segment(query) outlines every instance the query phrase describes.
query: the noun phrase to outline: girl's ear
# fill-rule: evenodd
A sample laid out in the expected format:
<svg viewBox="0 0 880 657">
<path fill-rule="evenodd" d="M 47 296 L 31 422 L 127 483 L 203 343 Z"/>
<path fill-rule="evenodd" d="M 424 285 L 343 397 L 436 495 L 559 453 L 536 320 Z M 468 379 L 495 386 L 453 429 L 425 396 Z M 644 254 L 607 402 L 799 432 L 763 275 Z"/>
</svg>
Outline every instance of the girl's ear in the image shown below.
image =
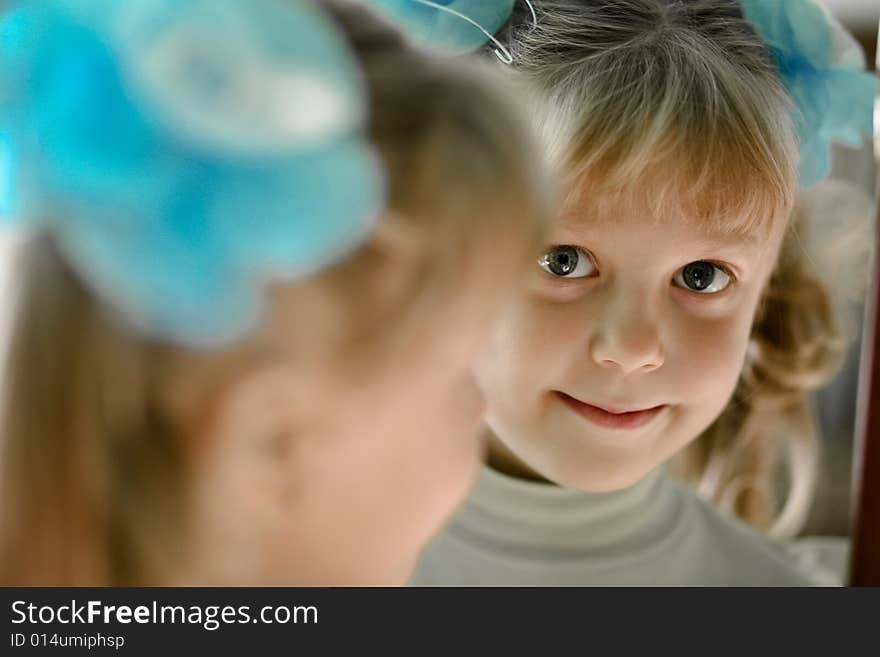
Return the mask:
<svg viewBox="0 0 880 657">
<path fill-rule="evenodd" d="M 203 425 L 206 434 L 200 438 L 201 447 L 193 465 L 193 521 L 195 558 L 201 560 L 202 580 L 226 582 L 230 585 L 245 583 L 259 584 L 265 574 L 267 552 L 278 527 L 290 522 L 289 516 L 298 492 L 296 472 L 297 440 L 302 434 L 297 431 L 298 420 L 294 409 L 303 409 L 297 401 L 298 380 L 288 368 L 274 365 L 264 365 L 239 374 L 227 383 L 214 399 L 212 417 Z"/>
<path fill-rule="evenodd" d="M 240 455 L 250 460 L 250 456 L 274 465 L 289 457 L 290 440 L 294 432 L 296 418 L 298 382 L 288 367 L 266 364 L 236 375 L 224 388 L 219 395 L 210 427 L 212 435 L 209 439 L 217 449 L 233 448 L 240 451 Z"/>
</svg>

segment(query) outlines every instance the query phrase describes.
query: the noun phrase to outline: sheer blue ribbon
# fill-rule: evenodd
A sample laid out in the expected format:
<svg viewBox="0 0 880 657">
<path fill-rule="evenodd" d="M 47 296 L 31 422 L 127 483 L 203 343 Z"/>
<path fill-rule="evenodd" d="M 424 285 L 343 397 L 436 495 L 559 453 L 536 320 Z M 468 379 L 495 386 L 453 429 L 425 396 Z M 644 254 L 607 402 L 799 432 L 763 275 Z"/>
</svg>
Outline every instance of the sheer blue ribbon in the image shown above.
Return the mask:
<svg viewBox="0 0 880 657">
<path fill-rule="evenodd" d="M 777 63 L 781 78 L 796 107 L 795 120 L 800 140 L 800 156 L 799 167 L 801 186 L 807 187 L 816 183 L 826 176 L 830 169 L 830 146 L 834 140 L 853 147 L 861 147 L 865 135 L 870 135 L 872 130 L 872 114 L 877 85 L 877 77 L 863 70 L 857 57 L 847 61 L 836 47 L 830 19 L 812 0 L 741 0 L 745 15 L 754 25 L 766 42 Z"/>
<path fill-rule="evenodd" d="M 474 51 L 492 40 L 496 47 L 496 52 L 501 60 L 510 63 L 510 56 L 505 47 L 494 39 L 494 34 L 509 20 L 516 0 L 369 0 L 372 4 L 402 25 L 417 41 L 429 46 L 444 50 L 451 54 L 461 54 Z"/>
</svg>

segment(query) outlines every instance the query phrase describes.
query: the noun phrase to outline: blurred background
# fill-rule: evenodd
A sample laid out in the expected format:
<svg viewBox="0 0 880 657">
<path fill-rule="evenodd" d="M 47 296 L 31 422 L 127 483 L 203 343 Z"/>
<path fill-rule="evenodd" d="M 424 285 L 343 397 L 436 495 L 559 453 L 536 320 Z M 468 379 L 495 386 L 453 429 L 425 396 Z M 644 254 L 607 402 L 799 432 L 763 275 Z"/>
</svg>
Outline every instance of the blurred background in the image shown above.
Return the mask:
<svg viewBox="0 0 880 657">
<path fill-rule="evenodd" d="M 871 261 L 870 247 L 874 240 L 878 172 L 872 143 L 866 142 L 862 151 L 835 146 L 831 178 L 807 194 L 813 220 L 811 227 L 813 243 L 837 246 L 828 253 L 817 254 L 817 266 L 832 289 L 844 332 L 851 341 L 842 370 L 833 383 L 817 395 L 817 414 L 823 437 L 823 455 L 817 497 L 803 535 L 849 535 L 854 423 L 865 293 L 870 279 Z M 867 68 L 876 71 L 878 34 L 880 27 L 880 3 L 876 0 L 821 0 L 857 39 L 866 55 Z M 880 121 L 880 99 L 875 114 L 875 135 Z"/>
<path fill-rule="evenodd" d="M 850 30 L 859 39 L 863 46 L 870 62 L 876 62 L 877 31 L 878 19 L 880 15 L 880 4 L 875 0 L 821 0 Z"/>
</svg>

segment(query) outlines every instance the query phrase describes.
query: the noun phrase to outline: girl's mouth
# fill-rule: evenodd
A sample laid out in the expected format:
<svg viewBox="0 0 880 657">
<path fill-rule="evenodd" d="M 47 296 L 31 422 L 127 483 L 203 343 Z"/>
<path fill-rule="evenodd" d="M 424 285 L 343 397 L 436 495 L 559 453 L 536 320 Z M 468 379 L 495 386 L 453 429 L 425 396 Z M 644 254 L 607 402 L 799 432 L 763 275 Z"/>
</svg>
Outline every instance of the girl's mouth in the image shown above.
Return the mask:
<svg viewBox="0 0 880 657">
<path fill-rule="evenodd" d="M 660 414 L 667 406 L 666 404 L 640 409 L 625 409 L 594 405 L 579 400 L 559 391 L 554 391 L 557 396 L 571 409 L 592 423 L 605 428 L 618 429 L 634 429 L 644 426 Z"/>
</svg>

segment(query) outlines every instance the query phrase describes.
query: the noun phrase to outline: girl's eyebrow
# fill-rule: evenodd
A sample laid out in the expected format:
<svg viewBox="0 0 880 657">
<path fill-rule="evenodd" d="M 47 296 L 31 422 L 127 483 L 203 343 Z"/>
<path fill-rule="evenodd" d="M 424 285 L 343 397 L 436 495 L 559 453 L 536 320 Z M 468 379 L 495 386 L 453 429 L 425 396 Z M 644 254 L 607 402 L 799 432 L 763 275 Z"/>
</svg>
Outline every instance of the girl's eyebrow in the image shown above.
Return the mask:
<svg viewBox="0 0 880 657">
<path fill-rule="evenodd" d="M 692 242 L 700 245 L 745 250 L 765 243 L 767 235 L 759 230 L 744 228 L 737 228 L 726 230 L 717 230 L 693 224 L 694 231 L 691 237 Z M 602 233 L 602 224 L 598 222 L 591 224 L 581 219 L 574 220 L 562 218 L 550 232 L 551 241 L 559 242 L 558 238 L 569 239 L 575 243 L 590 242 Z"/>
<path fill-rule="evenodd" d="M 718 221 L 714 222 L 680 216 L 679 220 L 691 227 L 698 236 L 706 241 L 728 243 L 738 246 L 751 246 L 764 242 L 771 233 L 773 222 L 769 220 L 749 220 L 744 217 L 732 219 L 725 226 Z M 589 234 L 605 225 L 614 225 L 620 217 L 597 214 L 595 210 L 581 211 L 575 210 L 561 213 L 555 227 L 566 234 L 577 235 Z M 658 220 L 656 225 L 660 226 L 665 222 Z"/>
<path fill-rule="evenodd" d="M 756 246 L 760 246 L 766 240 L 755 231 L 701 231 L 700 235 L 695 237 L 695 241 L 706 245 L 719 246 L 723 248 L 733 248 L 739 250 L 751 249 Z"/>
<path fill-rule="evenodd" d="M 707 240 L 738 245 L 746 245 L 751 246 L 765 242 L 771 231 L 769 226 L 759 228 L 744 226 L 737 226 L 727 230 L 707 229 L 704 227 L 698 227 L 699 232 Z"/>
</svg>

